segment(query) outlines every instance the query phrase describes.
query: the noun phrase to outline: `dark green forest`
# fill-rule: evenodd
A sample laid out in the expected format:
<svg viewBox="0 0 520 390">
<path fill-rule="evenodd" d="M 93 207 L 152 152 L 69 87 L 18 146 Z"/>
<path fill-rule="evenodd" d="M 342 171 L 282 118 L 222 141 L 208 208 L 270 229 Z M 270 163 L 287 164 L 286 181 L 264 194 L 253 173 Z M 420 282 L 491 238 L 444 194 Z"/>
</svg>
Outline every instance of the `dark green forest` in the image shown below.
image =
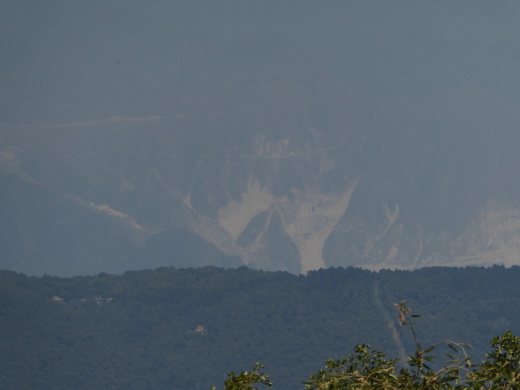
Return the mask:
<svg viewBox="0 0 520 390">
<path fill-rule="evenodd" d="M 264 365 L 277 389 L 303 389 L 302 383 L 328 359 L 345 357 L 357 344 L 366 343 L 393 356 L 400 357 L 411 353 L 415 347 L 408 330 L 400 328 L 393 304 L 405 300 L 414 312 L 422 316 L 415 321 L 417 336 L 425 346 L 446 339 L 472 344 L 470 354 L 478 363 L 489 350 L 489 339 L 508 330 L 520 334 L 520 267 L 507 268 L 497 266 L 490 268 L 429 268 L 412 271 L 370 271 L 353 268 L 329 268 L 298 276 L 284 272 L 267 272 L 245 268 L 229 269 L 210 267 L 195 269 L 162 268 L 144 271 L 129 271 L 122 275 L 103 274 L 69 278 L 48 276 L 32 277 L 8 271 L 0 271 L 0 389 L 206 389 L 225 380 L 227 372 L 244 370 L 259 360 Z"/>
</svg>

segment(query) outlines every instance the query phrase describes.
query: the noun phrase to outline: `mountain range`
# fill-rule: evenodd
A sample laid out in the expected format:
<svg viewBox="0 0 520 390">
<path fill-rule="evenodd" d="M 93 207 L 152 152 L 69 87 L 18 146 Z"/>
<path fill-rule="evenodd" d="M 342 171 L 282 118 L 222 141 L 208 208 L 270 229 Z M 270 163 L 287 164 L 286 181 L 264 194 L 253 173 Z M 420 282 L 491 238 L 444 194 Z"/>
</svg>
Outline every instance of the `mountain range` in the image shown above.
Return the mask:
<svg viewBox="0 0 520 390">
<path fill-rule="evenodd" d="M 0 66 L 0 268 L 36 275 L 53 274 L 66 276 L 169 266 L 182 267 L 213 265 L 232 268 L 241 265 L 268 270 L 282 270 L 297 274 L 332 266 L 355 266 L 373 269 L 413 269 L 427 266 L 518 265 L 520 247 L 520 157 L 519 42 L 493 40 L 469 42 L 425 32 L 401 35 L 385 41 L 363 36 L 336 41 L 340 48 L 332 61 L 326 63 L 280 34 L 224 38 L 171 23 L 158 10 L 108 5 L 82 9 L 59 1 L 47 8 L 27 0 L 26 8 L 9 1 L 3 6 L 25 22 L 7 24 L 2 49 L 6 55 Z M 45 10 L 43 22 L 35 13 Z"/>
</svg>

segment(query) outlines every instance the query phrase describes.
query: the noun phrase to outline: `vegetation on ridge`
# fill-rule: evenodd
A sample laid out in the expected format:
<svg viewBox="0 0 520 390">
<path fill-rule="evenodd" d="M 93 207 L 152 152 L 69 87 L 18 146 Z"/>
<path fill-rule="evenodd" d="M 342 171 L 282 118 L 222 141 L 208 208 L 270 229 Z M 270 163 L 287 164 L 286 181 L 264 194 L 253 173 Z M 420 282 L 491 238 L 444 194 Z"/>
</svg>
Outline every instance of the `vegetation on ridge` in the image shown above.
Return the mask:
<svg viewBox="0 0 520 390">
<path fill-rule="evenodd" d="M 96 276 L 65 278 L 48 276 L 32 277 L 0 270 L 0 389 L 5 390 L 70 390 L 89 390 L 96 388 L 107 390 L 201 390 L 224 381 L 226 372 L 240 373 L 246 364 L 259 361 L 265 365 L 276 388 L 286 390 L 300 390 L 302 381 L 328 358 L 343 356 L 361 342 L 375 346 L 390 356 L 405 357 L 415 346 L 406 329 L 395 321 L 393 303 L 405 299 L 410 307 L 419 308 L 423 319 L 416 332 L 423 345 L 431 345 L 440 339 L 460 340 L 473 344 L 471 354 L 477 362 L 484 359 L 490 338 L 509 329 L 520 334 L 520 297 L 518 293 L 520 267 L 466 268 L 433 268 L 414 271 L 370 271 L 352 268 L 325 269 L 298 276 L 283 272 L 267 272 L 245 268 L 229 269 L 207 267 L 198 269 L 161 268 L 154 270 L 128 272 L 122 275 L 100 274 Z"/>
</svg>

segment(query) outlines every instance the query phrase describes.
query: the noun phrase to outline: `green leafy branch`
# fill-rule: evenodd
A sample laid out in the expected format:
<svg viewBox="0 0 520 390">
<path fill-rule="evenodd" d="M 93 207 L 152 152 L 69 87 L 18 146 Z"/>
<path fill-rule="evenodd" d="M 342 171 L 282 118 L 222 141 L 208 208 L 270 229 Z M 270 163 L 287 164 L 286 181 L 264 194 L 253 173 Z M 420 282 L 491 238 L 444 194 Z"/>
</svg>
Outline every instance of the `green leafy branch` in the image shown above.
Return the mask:
<svg viewBox="0 0 520 390">
<path fill-rule="evenodd" d="M 509 331 L 491 340 L 492 351 L 486 355 L 486 360 L 480 365 L 472 363 L 466 351 L 472 345 L 446 340 L 442 341 L 424 349 L 418 341 L 412 320 L 421 316 L 411 314 L 411 310 L 403 301 L 394 305 L 398 309 L 399 325 L 410 328 L 416 351 L 409 356 L 404 367 L 398 368 L 398 359 L 387 359 L 383 352 L 373 349 L 368 345 L 362 344 L 355 347 L 353 352 L 344 359 L 330 359 L 325 362 L 325 368 L 319 370 L 303 383 L 306 390 L 355 390 L 383 389 L 460 390 L 464 389 L 475 390 L 520 390 L 520 338 Z M 263 373 L 263 366 L 256 362 L 251 371 L 245 371 L 238 374 L 232 373 L 228 374 L 229 378 L 225 383 L 225 390 L 259 390 L 252 385 L 259 383 L 268 386 L 272 385 L 267 374 Z M 445 353 L 448 359 L 442 368 L 434 371 L 429 364 L 435 357 L 434 352 L 440 345 L 448 347 L 449 351 Z"/>
<path fill-rule="evenodd" d="M 254 384 L 259 383 L 269 387 L 273 385 L 272 384 L 269 379 L 269 375 L 262 372 L 264 366 L 257 362 L 253 367 L 251 371 L 244 371 L 238 374 L 233 373 L 235 372 L 228 373 L 229 379 L 224 382 L 225 390 L 258 390 L 258 388 L 253 386 Z M 213 385 L 210 390 L 217 390 Z"/>
</svg>

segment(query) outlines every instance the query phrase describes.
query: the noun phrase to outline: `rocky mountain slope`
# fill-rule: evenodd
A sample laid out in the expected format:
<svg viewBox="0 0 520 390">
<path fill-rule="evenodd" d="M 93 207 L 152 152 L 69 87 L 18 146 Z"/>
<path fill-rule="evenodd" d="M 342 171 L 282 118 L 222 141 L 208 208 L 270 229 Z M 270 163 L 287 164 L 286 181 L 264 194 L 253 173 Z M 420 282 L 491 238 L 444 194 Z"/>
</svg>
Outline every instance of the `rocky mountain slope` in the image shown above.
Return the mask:
<svg viewBox="0 0 520 390">
<path fill-rule="evenodd" d="M 282 38 L 270 37 L 222 42 L 133 15 L 104 13 L 63 25 L 37 39 L 23 54 L 17 53 L 1 68 L 0 116 L 1 268 L 36 274 L 72 275 L 161 266 L 238 265 L 297 273 L 329 266 L 350 265 L 372 268 L 415 268 L 434 265 L 518 265 L 520 242 L 519 162 L 519 104 L 509 88 L 503 94 L 500 85 L 507 72 L 495 77 L 489 72 L 489 62 L 461 82 L 436 83 L 430 70 L 422 72 L 424 64 L 417 60 L 414 76 L 406 79 L 401 48 L 392 59 L 392 72 L 376 71 L 388 81 L 396 71 L 407 86 L 423 76 L 420 91 L 387 83 L 384 94 L 373 88 L 371 61 L 389 53 L 376 45 L 365 58 L 358 47 L 347 47 L 329 69 L 321 67 Z M 454 77 L 465 69 L 447 66 L 438 70 Z M 500 62 L 515 61 L 514 52 L 501 52 Z"/>
</svg>

